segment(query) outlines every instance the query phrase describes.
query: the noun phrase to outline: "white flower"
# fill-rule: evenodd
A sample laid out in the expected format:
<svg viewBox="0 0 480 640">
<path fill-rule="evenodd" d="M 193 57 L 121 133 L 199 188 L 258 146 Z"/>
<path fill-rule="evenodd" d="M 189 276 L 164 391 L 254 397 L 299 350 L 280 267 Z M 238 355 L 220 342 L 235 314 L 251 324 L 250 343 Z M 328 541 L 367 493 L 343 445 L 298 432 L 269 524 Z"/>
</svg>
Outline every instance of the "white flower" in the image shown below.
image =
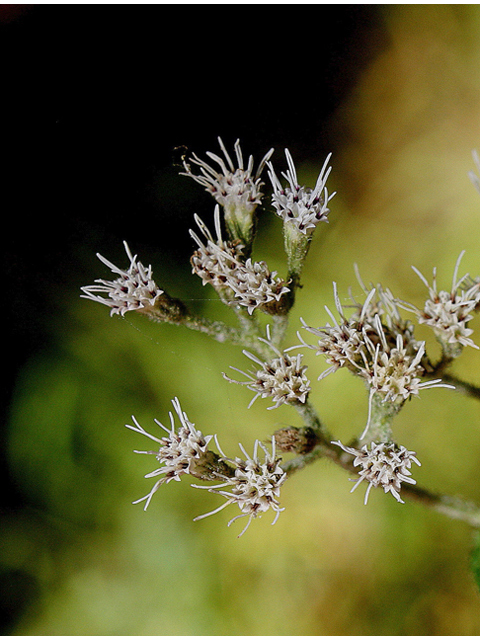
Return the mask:
<svg viewBox="0 0 480 640">
<path fill-rule="evenodd" d="M 196 175 L 192 172 L 190 165 L 184 162 L 186 172 L 182 174 L 190 177 L 203 186 L 215 199 L 221 205 L 228 211 L 240 209 L 253 213 L 257 205 L 261 203 L 262 194 L 261 189 L 263 183 L 260 178 L 266 163 L 273 153 L 273 149 L 269 150 L 262 160 L 256 172 L 252 172 L 254 161 L 252 156 L 249 157 L 248 166 L 244 167 L 243 157 L 239 140 L 234 145 L 235 153 L 238 167 L 236 168 L 227 151 L 220 136 L 218 140 L 224 159 L 211 152 L 207 152 L 207 156 L 217 164 L 220 169 L 213 167 L 192 153 L 193 161 L 200 169 L 200 174 Z"/>
<path fill-rule="evenodd" d="M 271 398 L 274 404 L 267 409 L 273 409 L 285 404 L 305 403 L 311 388 L 310 383 L 305 374 L 307 367 L 301 365 L 302 355 L 300 354 L 295 357 L 290 357 L 285 351 L 281 352 L 271 342 L 269 327 L 267 325 L 267 339 L 258 338 L 267 345 L 279 356 L 266 363 L 244 349 L 243 353 L 252 361 L 257 364 L 260 368 L 250 373 L 246 373 L 235 367 L 231 368 L 246 376 L 250 381 L 240 381 L 234 380 L 223 374 L 228 381 L 244 385 L 256 394 L 250 403 L 249 409 L 258 397 Z"/>
<path fill-rule="evenodd" d="M 161 476 L 147 495 L 132 504 L 136 504 L 145 500 L 145 510 L 146 510 L 154 494 L 162 484 L 170 482 L 171 480 L 180 481 L 182 475 L 191 473 L 195 466 L 200 464 L 208 449 L 208 445 L 213 436 L 203 436 L 188 419 L 187 415 L 182 411 L 178 398 L 175 398 L 172 403 L 182 426 L 176 432 L 175 421 L 173 414 L 169 412 L 171 424 L 170 430 L 157 420 L 154 421 L 169 435 L 158 438 L 145 431 L 133 416 L 134 426 L 126 425 L 126 427 L 147 437 L 160 445 L 158 450 L 140 451 L 134 451 L 137 453 L 153 455 L 162 466 L 146 475 L 146 478 Z"/>
<path fill-rule="evenodd" d="M 467 323 L 473 318 L 472 313 L 480 303 L 480 284 L 475 280 L 470 279 L 468 273 L 458 280 L 458 270 L 461 259 L 466 252 L 462 251 L 455 265 L 451 291 L 437 291 L 436 269 L 433 270 L 433 278 L 431 286 L 418 269 L 412 267 L 428 289 L 429 297 L 426 301 L 423 309 L 419 309 L 413 305 L 406 303 L 401 303 L 404 308 L 415 313 L 420 324 L 425 324 L 432 328 L 439 342 L 453 355 L 457 355 L 463 346 L 469 346 L 479 348 L 469 336 L 473 333 L 472 329 L 468 328 Z"/>
<path fill-rule="evenodd" d="M 307 344 L 298 333 L 303 346 L 316 350 L 317 355 L 322 353 L 330 366 L 318 377 L 321 379 L 343 367 L 364 379 L 370 387 L 368 419 L 361 439 L 364 438 L 370 426 L 372 406 L 374 395 L 380 396 L 381 401 L 402 405 L 410 396 L 418 396 L 421 390 L 440 387 L 455 388 L 439 379 L 421 381 L 427 372 L 424 366 L 425 343 L 415 340 L 411 323 L 404 321 L 399 315 L 397 306 L 390 293 L 379 289 L 378 294 L 379 300 L 375 300 L 376 288 L 370 290 L 363 305 L 353 304 L 356 310 L 348 320 L 340 302 L 335 282 L 334 284 L 335 305 L 342 321 L 338 323 L 333 314 L 326 308 L 333 322 L 333 327 L 329 324 L 317 329 L 307 326 L 303 320 L 304 328 L 319 337 L 317 346 Z"/>
<path fill-rule="evenodd" d="M 369 494 L 372 487 L 382 487 L 385 493 L 390 492 L 399 502 L 404 503 L 399 494 L 402 481 L 416 485 L 416 481 L 412 478 L 410 469 L 413 461 L 420 466 L 422 465 L 415 456 L 415 452 L 407 450 L 404 446 L 398 446 L 393 443 L 370 443 L 370 450 L 367 444 L 360 449 L 344 446 L 339 440 L 331 443 L 336 444 L 346 452 L 356 456 L 352 464 L 356 467 L 361 466 L 359 473 L 360 478 L 356 481 L 351 491 L 355 490 L 363 480 L 369 483 L 366 491 L 364 503 L 367 504 Z"/>
<path fill-rule="evenodd" d="M 215 210 L 215 224 L 217 236 L 216 241 L 206 226 L 197 215 L 195 219 L 207 242 L 204 242 L 190 229 L 190 234 L 199 247 L 192 256 L 192 271 L 202 278 L 203 284 L 210 283 L 219 291 L 230 291 L 234 299 L 227 302 L 247 307 L 248 312 L 252 314 L 255 309 L 260 308 L 268 312 L 270 303 L 279 302 L 282 296 L 290 290 L 283 280 L 276 277 L 278 272 L 270 272 L 265 261 L 253 262 L 249 257 L 245 262 L 242 260 L 241 245 L 224 241 L 221 234 L 219 206 Z"/>
<path fill-rule="evenodd" d="M 234 293 L 236 301 L 239 304 L 246 307 L 249 314 L 252 314 L 255 309 L 260 308 L 267 312 L 271 303 L 279 302 L 282 296 L 290 290 L 282 279 L 277 277 L 277 271 L 270 272 L 266 262 L 262 261 L 258 262 L 253 262 L 250 258 L 244 263 L 238 262 L 233 270 L 231 270 L 227 277 L 227 284 Z"/>
<path fill-rule="evenodd" d="M 358 366 L 360 375 L 367 380 L 372 391 L 380 393 L 386 401 L 394 402 L 398 400 L 403 401 L 412 396 L 418 396 L 420 390 L 435 387 L 455 388 L 451 385 L 442 383 L 441 379 L 429 380 L 422 382 L 421 378 L 426 372 L 422 364 L 425 348 L 425 342 L 410 341 L 408 348 L 404 344 L 402 334 L 397 334 L 395 346 L 391 346 L 387 340 L 381 321 L 377 314 L 374 324 L 376 329 L 376 334 L 370 335 L 364 334 L 364 341 L 368 353 L 362 352 L 363 365 Z M 380 341 L 376 344 L 371 340 L 373 338 Z"/>
<path fill-rule="evenodd" d="M 364 332 L 365 327 L 371 329 L 371 307 L 375 292 L 375 288 L 370 291 L 360 311 L 347 320 L 340 301 L 335 281 L 333 285 L 335 306 L 340 317 L 340 324 L 327 306 L 325 308 L 333 323 L 317 328 L 309 327 L 301 317 L 302 325 L 306 330 L 320 338 L 316 346 L 306 343 L 300 334 L 297 334 L 303 346 L 316 350 L 316 355 L 324 355 L 330 367 L 319 376 L 319 380 L 334 372 L 338 369 L 345 366 L 351 369 L 357 367 L 362 360 L 361 354 L 365 347 Z"/>
<path fill-rule="evenodd" d="M 123 316 L 126 312 L 154 306 L 157 300 L 164 292 L 158 288 L 153 279 L 151 266 L 145 268 L 131 252 L 126 242 L 124 242 L 125 250 L 130 261 L 130 267 L 126 270 L 119 269 L 100 254 L 96 255 L 114 274 L 118 274 L 118 278 L 112 281 L 100 279 L 96 280 L 96 284 L 80 288 L 85 293 L 81 297 L 105 304 L 111 308 L 110 315 L 119 314 Z M 94 294 L 107 294 L 107 297 Z"/>
<path fill-rule="evenodd" d="M 452 388 L 451 385 L 442 384 L 440 379 L 422 382 L 420 377 L 426 374 L 422 361 L 425 351 L 425 344 L 414 339 L 412 324 L 402 320 L 390 292 L 385 292 L 379 287 L 370 289 L 363 305 L 354 304 L 356 310 L 348 320 L 339 299 L 335 282 L 334 291 L 335 305 L 342 322 L 338 323 L 333 314 L 326 308 L 333 322 L 333 327 L 329 324 L 317 329 L 307 326 L 302 319 L 303 327 L 320 338 L 316 346 L 308 344 L 298 335 L 303 345 L 316 350 L 317 355 L 322 354 L 331 366 L 319 376 L 319 380 L 343 366 L 366 380 L 372 391 L 380 393 L 387 402 L 403 401 L 412 395 L 418 395 L 420 389 L 442 386 Z M 377 289 L 379 299 L 375 300 Z"/>
<path fill-rule="evenodd" d="M 322 221 L 328 221 L 328 203 L 336 193 L 329 195 L 326 186 L 326 182 L 332 168 L 327 166 L 332 154 L 329 154 L 326 159 L 313 189 L 299 185 L 294 163 L 289 151 L 285 148 L 285 153 L 289 169 L 281 174 L 287 181 L 289 186 L 283 187 L 274 170 L 272 164 L 268 163 L 268 172 L 273 188 L 272 203 L 278 216 L 282 218 L 285 223 L 289 223 L 294 226 L 296 230 L 306 235 L 312 232 L 318 223 Z"/>
<path fill-rule="evenodd" d="M 205 239 L 203 241 L 193 230 L 189 230 L 190 235 L 194 239 L 198 246 L 191 259 L 192 271 L 202 279 L 204 285 L 208 283 L 212 285 L 216 290 L 221 290 L 228 286 L 228 277 L 232 270 L 236 269 L 240 261 L 242 246 L 234 243 L 223 240 L 221 231 L 220 214 L 220 209 L 218 205 L 215 208 L 214 221 L 217 237 L 216 241 L 208 228 L 197 214 L 193 216 Z"/>
<path fill-rule="evenodd" d="M 245 456 L 246 460 L 238 458 L 232 459 L 228 458 L 222 453 L 223 459 L 234 466 L 235 472 L 234 477 L 228 477 L 218 473 L 216 475 L 225 481 L 220 484 L 210 487 L 191 485 L 197 488 L 207 489 L 209 492 L 216 493 L 224 497 L 228 500 L 215 510 L 197 517 L 193 520 L 199 520 L 219 512 L 231 504 L 237 504 L 242 513 L 229 520 L 228 527 L 239 518 L 248 517 L 247 524 L 238 537 L 242 535 L 248 528 L 253 518 L 259 517 L 270 509 L 276 513 L 272 524 L 275 524 L 283 508 L 279 505 L 280 488 L 287 476 L 280 466 L 280 460 L 275 458 L 275 439 L 272 438 L 272 453 L 258 440 L 255 441 L 253 457 L 249 457 L 242 445 L 238 445 Z M 259 458 L 259 448 L 263 450 L 264 454 L 263 462 Z"/>
</svg>

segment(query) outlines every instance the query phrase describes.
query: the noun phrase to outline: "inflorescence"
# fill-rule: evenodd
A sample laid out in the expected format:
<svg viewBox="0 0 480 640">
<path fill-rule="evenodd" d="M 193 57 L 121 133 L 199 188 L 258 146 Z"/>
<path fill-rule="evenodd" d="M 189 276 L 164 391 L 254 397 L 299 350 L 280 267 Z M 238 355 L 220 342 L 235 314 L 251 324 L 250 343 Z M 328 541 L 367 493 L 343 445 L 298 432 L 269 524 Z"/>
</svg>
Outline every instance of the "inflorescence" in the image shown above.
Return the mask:
<svg viewBox="0 0 480 640">
<path fill-rule="evenodd" d="M 345 446 L 338 440 L 331 443 L 337 445 L 346 452 L 354 456 L 353 466 L 362 468 L 358 473 L 360 477 L 355 483 L 351 491 L 354 491 L 364 480 L 369 483 L 365 495 L 364 503 L 367 504 L 370 491 L 372 487 L 382 487 L 385 493 L 390 492 L 399 503 L 404 503 L 400 496 L 401 482 L 416 484 L 416 481 L 412 478 L 410 469 L 413 461 L 420 467 L 421 464 L 415 456 L 415 452 L 407 450 L 404 446 L 399 446 L 394 443 L 370 443 L 370 447 L 365 444 L 361 449 Z"/>
<path fill-rule="evenodd" d="M 160 486 L 187 476 L 216 485 L 191 485 L 225 497 L 226 501 L 216 509 L 194 519 L 198 521 L 236 503 L 241 511 L 228 524 L 246 516 L 247 524 L 240 535 L 246 531 L 253 519 L 272 509 L 275 523 L 280 513 L 280 491 L 291 470 L 304 467 L 307 453 L 312 461 L 330 448 L 330 457 L 352 455 L 348 468 L 360 468 L 352 491 L 364 481 L 368 484 L 365 497 L 366 504 L 372 487 L 380 487 L 401 503 L 402 484 L 415 484 L 411 471 L 412 463 L 420 465 L 415 453 L 395 443 L 391 422 L 406 401 L 428 388 L 452 387 L 441 379 L 446 366 L 460 355 L 464 347 L 476 347 L 469 322 L 480 309 L 480 277 L 457 276 L 463 251 L 456 262 L 450 291 L 438 290 L 436 269 L 431 283 L 414 267 L 429 293 L 422 307 L 400 300 L 379 284 L 366 287 L 356 270 L 357 278 L 365 298 L 360 303 L 350 294 L 349 304 L 341 304 L 337 283 L 333 283 L 334 312 L 325 307 L 331 322 L 314 328 L 301 319 L 304 330 L 317 339 L 312 344 L 298 332 L 299 346 L 280 349 L 314 230 L 328 219 L 333 194 L 327 189 L 331 154 L 326 157 L 313 188 L 301 184 L 290 150 L 285 149 L 287 171 L 277 173 L 272 162 L 273 148 L 266 153 L 255 171 L 252 155 L 245 164 L 239 140 L 235 141 L 233 161 L 221 138 L 217 138 L 222 155 L 206 152 L 211 164 L 194 154 L 184 160 L 182 174 L 198 183 L 215 199 L 214 234 L 197 214 L 192 215 L 196 227 L 188 231 L 195 245 L 191 260 L 192 272 L 236 313 L 240 329 L 191 315 L 181 301 L 175 301 L 154 282 L 151 265 L 146 269 L 123 242 L 130 266 L 124 271 L 97 253 L 98 258 L 115 274 L 114 280 L 97 279 L 93 285 L 82 287 L 82 297 L 108 306 L 112 315 L 135 311 L 157 321 L 171 321 L 205 332 L 223 343 L 227 336 L 248 347 L 243 353 L 254 365 L 250 372 L 231 367 L 247 379 L 238 381 L 222 374 L 227 381 L 246 386 L 254 395 L 249 407 L 259 398 L 270 400 L 269 410 L 285 405 L 295 408 L 306 423 L 301 428 L 285 427 L 271 437 L 271 452 L 259 438 L 255 442 L 252 458 L 240 444 L 243 457 L 230 458 L 222 452 L 216 435 L 203 435 L 182 411 L 178 397 L 172 401 L 175 413 L 170 413 L 170 428 L 155 420 L 166 435 L 154 436 L 145 431 L 134 416 L 128 428 L 156 442 L 154 449 L 135 452 L 154 456 L 159 466 L 144 477 L 156 479 L 150 493 L 135 502 L 145 502 L 145 510 Z M 306 347 L 325 359 L 327 366 L 319 380 L 343 368 L 362 380 L 368 390 L 368 417 L 365 429 L 351 447 L 330 438 L 309 401 L 311 388 L 302 354 L 291 351 Z M 271 186 L 270 209 L 282 220 L 287 267 L 285 279 L 270 270 L 266 262 L 252 257 L 257 211 L 264 204 L 266 188 L 261 175 L 266 168 Z M 430 360 L 425 341 L 416 340 L 414 322 L 402 317 L 400 309 L 412 314 L 417 322 L 430 328 L 441 347 L 441 360 L 436 364 Z M 291 464 L 283 464 L 275 449 L 299 455 Z M 260 313 L 268 315 L 265 338 L 259 319 Z M 479 176 L 470 172 L 471 181 L 480 193 Z M 479 156 L 474 152 L 474 161 L 480 173 Z"/>
<path fill-rule="evenodd" d="M 292 358 L 286 351 L 282 352 L 272 344 L 268 324 L 267 327 L 267 339 L 258 338 L 263 342 L 278 356 L 266 362 L 246 350 L 242 352 L 257 365 L 256 369 L 248 374 L 235 367 L 230 367 L 247 377 L 248 381 L 240 381 L 234 380 L 223 374 L 224 378 L 237 384 L 245 385 L 256 394 L 248 406 L 249 408 L 258 397 L 271 398 L 274 404 L 268 409 L 273 409 L 285 404 L 305 403 L 311 388 L 309 381 L 305 374 L 307 367 L 301 364 L 303 354 L 298 354 Z"/>
</svg>

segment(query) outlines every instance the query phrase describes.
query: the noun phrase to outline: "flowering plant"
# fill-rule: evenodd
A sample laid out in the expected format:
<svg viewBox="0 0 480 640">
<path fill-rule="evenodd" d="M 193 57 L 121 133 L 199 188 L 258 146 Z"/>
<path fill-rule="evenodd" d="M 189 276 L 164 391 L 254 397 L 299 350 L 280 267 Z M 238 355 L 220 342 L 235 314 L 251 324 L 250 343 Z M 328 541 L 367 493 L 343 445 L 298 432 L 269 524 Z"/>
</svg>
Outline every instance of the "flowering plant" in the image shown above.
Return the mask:
<svg viewBox="0 0 480 640">
<path fill-rule="evenodd" d="M 219 138 L 222 156 L 206 153 L 213 165 L 195 155 L 184 160 L 182 175 L 201 185 L 215 200 L 213 233 L 197 214 L 192 215 L 196 226 L 189 232 L 196 246 L 191 259 L 192 270 L 236 315 L 236 326 L 194 315 L 181 300 L 172 298 L 154 282 L 151 265 L 146 269 L 124 242 L 130 267 L 121 270 L 97 253 L 101 261 L 116 275 L 113 281 L 102 279 L 82 289 L 82 297 L 108 305 L 111 314 L 141 313 L 153 320 L 186 327 L 207 334 L 215 340 L 240 345 L 253 366 L 248 372 L 231 367 L 245 379 L 236 380 L 223 373 L 226 381 L 246 386 L 254 395 L 249 406 L 258 398 L 270 400 L 269 410 L 286 404 L 298 412 L 303 426 L 278 429 L 269 437 L 269 444 L 255 440 L 252 458 L 240 444 L 241 458 L 225 455 L 216 434 L 204 436 L 187 417 L 176 397 L 172 402 L 180 426 L 176 428 L 174 415 L 170 413 L 171 428 L 155 422 L 167 435 L 149 435 L 133 416 L 128 428 L 153 440 L 154 450 L 136 452 L 153 455 L 161 466 L 145 476 L 157 480 L 144 499 L 146 509 L 157 490 L 169 481 L 192 475 L 195 480 L 194 488 L 203 488 L 226 499 L 220 506 L 194 519 L 199 520 L 236 504 L 240 511 L 228 524 L 247 516 L 246 531 L 253 519 L 271 510 L 274 524 L 285 507 L 280 507 L 280 493 L 285 482 L 306 465 L 326 456 L 354 476 L 354 488 L 366 483 L 365 504 L 372 488 L 379 487 L 402 503 L 409 498 L 471 525 L 475 530 L 480 529 L 480 507 L 458 497 L 436 494 L 418 486 L 412 475 L 412 464 L 421 465 L 416 453 L 397 441 L 392 423 L 408 399 L 441 387 L 458 390 L 480 401 L 480 387 L 458 379 L 448 369 L 465 348 L 478 349 L 469 323 L 480 308 L 480 276 L 459 275 L 463 250 L 456 261 L 450 291 L 438 288 L 436 269 L 431 283 L 414 267 L 429 293 L 422 309 L 400 299 L 380 285 L 365 286 L 357 269 L 357 279 L 365 298 L 359 302 L 351 295 L 350 305 L 342 305 L 337 284 L 333 282 L 333 300 L 336 314 L 326 307 L 331 322 L 314 328 L 302 320 L 298 332 L 298 345 L 283 347 L 290 313 L 300 286 L 302 271 L 316 228 L 328 222 L 333 194 L 327 188 L 331 156 L 327 156 L 313 188 L 300 184 L 291 152 L 285 150 L 287 170 L 279 175 L 271 161 L 273 149 L 267 152 L 255 170 L 252 156 L 245 164 L 239 141 L 234 144 L 236 165 Z M 367 391 L 366 423 L 362 433 L 346 444 L 334 438 L 320 418 L 309 397 L 312 386 L 302 362 L 304 349 L 311 349 L 328 364 L 318 381 L 344 367 L 363 382 Z M 271 210 L 282 223 L 287 277 L 282 278 L 263 261 L 253 261 L 252 251 L 256 233 L 257 210 L 265 203 L 266 186 L 261 176 L 265 169 L 271 185 Z M 415 336 L 416 322 L 431 329 L 440 347 L 440 357 L 435 359 L 428 353 L 426 343 Z M 472 183 L 480 191 L 480 179 L 472 172 Z M 268 318 L 266 325 L 259 321 L 262 314 Z M 478 156 L 474 153 L 475 164 L 480 171 Z"/>
</svg>

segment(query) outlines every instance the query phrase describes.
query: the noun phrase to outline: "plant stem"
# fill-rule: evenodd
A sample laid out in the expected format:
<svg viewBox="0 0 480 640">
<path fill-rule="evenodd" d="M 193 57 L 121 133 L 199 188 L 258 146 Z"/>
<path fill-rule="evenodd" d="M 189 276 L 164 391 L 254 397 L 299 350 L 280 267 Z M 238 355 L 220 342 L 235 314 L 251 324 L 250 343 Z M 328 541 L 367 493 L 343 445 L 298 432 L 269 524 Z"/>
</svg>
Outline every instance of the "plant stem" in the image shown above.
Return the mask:
<svg viewBox="0 0 480 640">
<path fill-rule="evenodd" d="M 298 403 L 294 406 L 302 418 L 306 427 L 310 427 L 314 431 L 318 444 L 329 443 L 333 437 L 331 435 L 321 421 L 314 406 L 307 400 L 305 403 Z"/>
<path fill-rule="evenodd" d="M 446 369 L 452 364 L 454 358 L 448 356 L 443 354 L 441 358 L 437 364 L 433 366 L 432 370 L 428 373 L 427 378 L 432 379 L 441 376 L 443 381 L 454 385 L 456 390 L 465 395 L 478 399 L 480 399 L 480 387 L 476 385 L 463 381 L 458 378 L 453 374 L 446 373 Z"/>
<path fill-rule="evenodd" d="M 371 390 L 369 393 L 369 412 L 368 423 L 361 440 L 364 444 L 374 442 L 390 442 L 392 439 L 392 431 L 391 426 L 393 419 L 401 409 L 404 401 L 395 403 L 391 402 L 385 402 L 381 395 L 377 392 Z"/>
<path fill-rule="evenodd" d="M 288 323 L 289 319 L 288 314 L 284 315 L 272 315 L 272 322 L 271 339 L 272 343 L 275 347 L 279 348 L 283 341 L 285 336 L 286 331 L 288 327 Z"/>
<path fill-rule="evenodd" d="M 476 528 L 480 528 L 480 507 L 472 502 L 469 502 L 458 496 L 450 496 L 431 492 L 419 486 L 405 485 L 402 488 L 402 495 L 408 497 L 453 519 L 461 520 Z"/>
<path fill-rule="evenodd" d="M 456 496 L 450 496 L 432 492 L 416 485 L 404 484 L 401 491 L 401 495 L 424 505 L 453 519 L 462 520 L 473 527 L 480 528 L 480 506 Z M 321 458 L 327 458 L 351 473 L 358 473 L 353 464 L 354 457 L 325 441 L 318 444 L 308 453 L 282 463 L 282 468 L 289 476 Z"/>
<path fill-rule="evenodd" d="M 445 374 L 441 377 L 443 381 L 454 385 L 457 391 L 463 394 L 480 400 L 480 387 L 470 383 L 458 379 L 455 375 L 451 374 Z"/>
</svg>

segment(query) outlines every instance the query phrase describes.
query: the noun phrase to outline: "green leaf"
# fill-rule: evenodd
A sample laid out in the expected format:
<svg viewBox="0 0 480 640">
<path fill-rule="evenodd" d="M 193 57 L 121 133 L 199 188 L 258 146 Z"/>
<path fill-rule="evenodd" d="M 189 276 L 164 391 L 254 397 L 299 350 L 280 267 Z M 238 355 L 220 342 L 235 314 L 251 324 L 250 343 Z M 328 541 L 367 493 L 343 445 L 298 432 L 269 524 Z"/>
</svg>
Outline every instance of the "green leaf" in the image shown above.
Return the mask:
<svg viewBox="0 0 480 640">
<path fill-rule="evenodd" d="M 480 531 L 478 531 L 475 536 L 474 541 L 474 545 L 471 556 L 471 566 L 474 576 L 476 582 L 480 591 Z"/>
</svg>

